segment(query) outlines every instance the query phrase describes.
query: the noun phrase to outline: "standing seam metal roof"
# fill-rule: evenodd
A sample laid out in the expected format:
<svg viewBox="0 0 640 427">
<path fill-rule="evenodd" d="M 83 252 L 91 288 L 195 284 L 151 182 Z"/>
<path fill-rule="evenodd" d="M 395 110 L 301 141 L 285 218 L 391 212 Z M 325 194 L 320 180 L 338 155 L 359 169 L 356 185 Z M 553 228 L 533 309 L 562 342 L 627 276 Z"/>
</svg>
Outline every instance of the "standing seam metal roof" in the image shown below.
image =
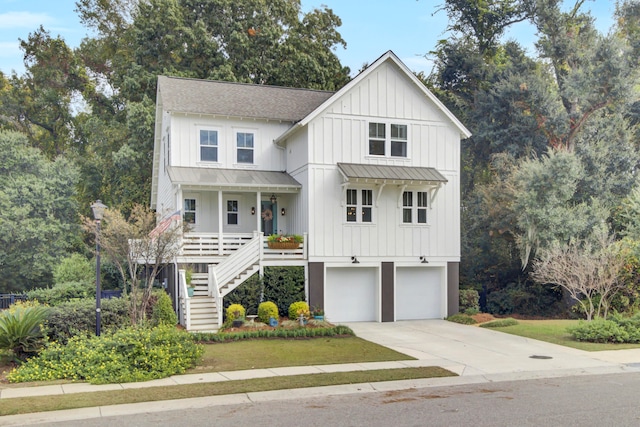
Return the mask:
<svg viewBox="0 0 640 427">
<path fill-rule="evenodd" d="M 304 118 L 334 94 L 334 92 L 261 85 L 162 76 L 158 76 L 158 85 L 164 109 L 171 112 L 206 114 L 297 122 Z"/>
<path fill-rule="evenodd" d="M 447 182 L 447 179 L 438 171 L 434 168 L 426 167 L 395 166 L 385 165 L 359 164 L 347 163 L 337 163 L 338 167 L 343 174 L 348 178 L 354 178 L 378 180 L 410 181 L 433 182 Z"/>
<path fill-rule="evenodd" d="M 302 186 L 295 179 L 285 172 L 273 171 L 264 171 L 249 169 L 221 169 L 190 167 L 168 167 L 168 172 L 171 180 L 173 183 L 225 187 L 243 187 L 275 189 L 278 188 L 299 188 Z"/>
</svg>

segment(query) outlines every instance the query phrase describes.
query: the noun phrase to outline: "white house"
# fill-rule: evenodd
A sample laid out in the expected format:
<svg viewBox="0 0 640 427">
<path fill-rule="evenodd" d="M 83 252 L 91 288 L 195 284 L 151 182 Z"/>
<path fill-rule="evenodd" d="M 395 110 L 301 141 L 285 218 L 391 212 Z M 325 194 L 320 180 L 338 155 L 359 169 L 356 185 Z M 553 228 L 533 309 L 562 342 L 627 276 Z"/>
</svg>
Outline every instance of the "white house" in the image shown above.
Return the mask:
<svg viewBox="0 0 640 427">
<path fill-rule="evenodd" d="M 460 141 L 471 134 L 390 50 L 337 92 L 330 92 L 159 76 L 158 83 L 151 208 L 169 214 L 181 209 L 183 218 L 192 225 L 176 263 L 201 266 L 194 276 L 199 285 L 193 298 L 187 297 L 183 280 L 177 279 L 174 294 L 180 303 L 181 319 L 188 329 L 216 329 L 222 318 L 216 314 L 225 294 L 254 273 L 269 265 L 304 265 L 309 305 L 323 307 L 329 321 L 393 321 L 409 319 L 443 318 L 458 311 L 458 267 L 460 259 Z M 267 249 L 264 238 L 274 233 L 305 235 L 301 248 L 293 250 Z"/>
</svg>

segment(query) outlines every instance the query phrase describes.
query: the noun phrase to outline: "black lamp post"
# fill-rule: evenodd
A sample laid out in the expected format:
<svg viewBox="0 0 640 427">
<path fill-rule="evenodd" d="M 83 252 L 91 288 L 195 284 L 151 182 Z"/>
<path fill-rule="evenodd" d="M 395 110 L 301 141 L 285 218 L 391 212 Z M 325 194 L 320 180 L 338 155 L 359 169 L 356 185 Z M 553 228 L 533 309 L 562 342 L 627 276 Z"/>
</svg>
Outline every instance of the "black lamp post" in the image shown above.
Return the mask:
<svg viewBox="0 0 640 427">
<path fill-rule="evenodd" d="M 100 274 L 100 224 L 107 206 L 103 204 L 100 200 L 96 200 L 91 206 L 96 224 L 96 336 L 100 336 L 101 324 L 101 297 Z"/>
</svg>

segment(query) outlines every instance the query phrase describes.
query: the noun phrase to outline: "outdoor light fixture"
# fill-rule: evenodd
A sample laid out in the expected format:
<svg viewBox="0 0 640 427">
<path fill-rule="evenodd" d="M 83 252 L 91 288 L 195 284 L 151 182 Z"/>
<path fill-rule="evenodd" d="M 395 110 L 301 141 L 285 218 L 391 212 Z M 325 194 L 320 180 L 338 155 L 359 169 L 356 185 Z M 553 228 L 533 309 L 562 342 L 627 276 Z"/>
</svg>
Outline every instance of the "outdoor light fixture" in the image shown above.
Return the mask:
<svg viewBox="0 0 640 427">
<path fill-rule="evenodd" d="M 421 263 L 426 264 L 429 262 L 427 261 L 425 256 L 421 256 L 420 259 Z"/>
<path fill-rule="evenodd" d="M 356 256 L 352 256 L 351 259 L 353 264 L 356 264 L 361 263 L 357 260 Z"/>
<path fill-rule="evenodd" d="M 251 210 L 251 215 L 255 215 L 256 212 L 255 207 L 252 207 Z"/>
<path fill-rule="evenodd" d="M 285 208 L 282 208 L 281 211 L 281 215 L 284 216 L 285 216 L 286 212 Z"/>
<path fill-rule="evenodd" d="M 91 207 L 96 224 L 96 336 L 100 336 L 101 324 L 101 297 L 100 274 L 100 224 L 107 206 L 105 205 L 98 199 Z"/>
<path fill-rule="evenodd" d="M 272 196 L 270 198 L 271 203 L 274 204 L 276 203 L 277 199 L 275 195 L 276 194 L 272 194 Z"/>
</svg>

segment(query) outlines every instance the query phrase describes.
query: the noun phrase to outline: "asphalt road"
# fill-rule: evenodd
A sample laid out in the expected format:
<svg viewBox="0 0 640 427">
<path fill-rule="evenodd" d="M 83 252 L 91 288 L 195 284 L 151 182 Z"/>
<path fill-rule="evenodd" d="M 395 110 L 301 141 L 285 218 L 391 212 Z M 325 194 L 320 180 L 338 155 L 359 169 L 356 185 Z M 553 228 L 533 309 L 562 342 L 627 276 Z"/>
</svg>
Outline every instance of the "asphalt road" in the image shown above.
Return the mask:
<svg viewBox="0 0 640 427">
<path fill-rule="evenodd" d="M 515 381 L 419 389 L 380 393 L 354 394 L 302 400 L 296 399 L 185 410 L 47 424 L 51 426 L 79 427 L 102 426 L 189 426 L 362 426 L 540 426 L 640 426 L 640 372 L 631 374 L 593 375 L 522 381 Z M 294 393 L 286 390 L 281 393 Z"/>
</svg>

